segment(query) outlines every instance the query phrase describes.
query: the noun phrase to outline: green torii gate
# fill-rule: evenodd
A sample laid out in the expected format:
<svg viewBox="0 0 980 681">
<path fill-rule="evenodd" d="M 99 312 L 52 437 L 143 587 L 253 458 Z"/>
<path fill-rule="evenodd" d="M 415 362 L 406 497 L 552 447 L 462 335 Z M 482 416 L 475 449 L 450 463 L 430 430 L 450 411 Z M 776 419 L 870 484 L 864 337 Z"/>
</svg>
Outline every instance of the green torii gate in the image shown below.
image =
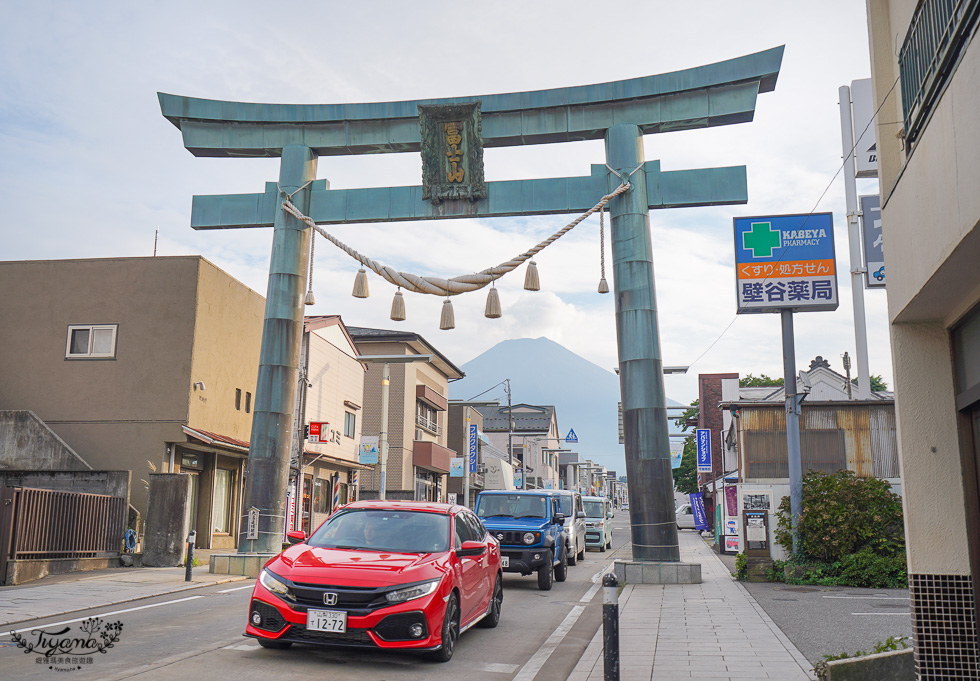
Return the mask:
<svg viewBox="0 0 980 681">
<path fill-rule="evenodd" d="M 263 337 L 251 435 L 245 505 L 259 509 L 259 539 L 249 543 L 240 533 L 239 552 L 277 553 L 279 549 L 285 510 L 292 417 L 303 316 L 303 295 L 311 232 L 304 223 L 280 208 L 286 196 L 317 223 L 327 224 L 586 212 L 632 172 L 630 190 L 610 200 L 616 322 L 634 560 L 679 562 L 648 211 L 652 209 L 747 203 L 745 166 L 664 172 L 657 161 L 644 162 L 642 135 L 752 121 L 758 94 L 774 90 L 784 49 L 778 48 L 688 70 L 601 84 L 540 91 L 433 100 L 331 105 L 286 105 L 214 101 L 158 93 L 162 114 L 181 130 L 185 149 L 201 157 L 281 157 L 280 176 L 259 194 L 193 197 L 191 225 L 194 229 L 274 227 Z M 606 165 L 593 165 L 589 176 L 486 183 L 484 198 L 432 201 L 423 197 L 423 186 L 330 190 L 326 180 L 315 180 L 318 156 L 421 151 L 419 106 L 470 105 L 480 101 L 483 146 L 496 147 L 605 139 Z"/>
</svg>

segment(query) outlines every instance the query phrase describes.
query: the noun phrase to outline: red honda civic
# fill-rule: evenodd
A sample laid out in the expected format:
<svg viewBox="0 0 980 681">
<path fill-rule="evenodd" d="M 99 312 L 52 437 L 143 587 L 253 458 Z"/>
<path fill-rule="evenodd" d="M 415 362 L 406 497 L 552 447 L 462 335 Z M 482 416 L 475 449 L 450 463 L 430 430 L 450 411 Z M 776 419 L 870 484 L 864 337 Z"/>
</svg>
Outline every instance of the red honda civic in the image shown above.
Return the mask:
<svg viewBox="0 0 980 681">
<path fill-rule="evenodd" d="M 301 532 L 289 532 L 288 538 L 293 545 L 267 563 L 254 586 L 246 635 L 256 638 L 263 647 L 285 649 L 297 642 L 362 648 L 425 651 L 433 660 L 450 661 L 458 635 L 475 624 L 492 629 L 499 622 L 503 593 L 499 545 L 473 513 L 462 506 L 425 502 L 359 501 L 337 509 L 307 540 Z"/>
</svg>

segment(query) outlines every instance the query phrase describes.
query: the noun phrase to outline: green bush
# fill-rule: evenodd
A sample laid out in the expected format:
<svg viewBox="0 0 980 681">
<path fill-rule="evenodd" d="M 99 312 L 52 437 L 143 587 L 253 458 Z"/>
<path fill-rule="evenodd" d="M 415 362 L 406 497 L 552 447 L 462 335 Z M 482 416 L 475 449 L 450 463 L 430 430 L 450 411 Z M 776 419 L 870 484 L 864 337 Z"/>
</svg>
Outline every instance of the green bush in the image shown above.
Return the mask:
<svg viewBox="0 0 980 681">
<path fill-rule="evenodd" d="M 736 567 L 735 576 L 739 581 L 745 581 L 747 578 L 747 556 L 743 553 L 736 554 L 735 567 Z"/>
<path fill-rule="evenodd" d="M 772 563 L 767 569 L 766 576 L 768 582 L 785 582 L 784 569 L 788 562 L 776 559 Z"/>
<path fill-rule="evenodd" d="M 888 556 L 883 556 L 875 554 L 870 547 L 865 546 L 860 552 L 845 557 L 835 565 L 841 585 L 857 587 L 878 588 L 906 588 L 908 584 L 907 575 L 906 555 L 904 551 Z"/>
<path fill-rule="evenodd" d="M 867 546 L 876 556 L 895 556 L 904 550 L 904 529 L 900 497 L 892 492 L 887 482 L 876 478 L 857 478 L 852 471 L 843 470 L 831 475 L 813 471 L 803 477 L 803 507 L 799 517 L 797 551 L 793 559 L 803 562 L 834 563 L 859 552 Z M 792 553 L 791 511 L 789 497 L 783 497 L 777 511 L 776 542 Z"/>
</svg>

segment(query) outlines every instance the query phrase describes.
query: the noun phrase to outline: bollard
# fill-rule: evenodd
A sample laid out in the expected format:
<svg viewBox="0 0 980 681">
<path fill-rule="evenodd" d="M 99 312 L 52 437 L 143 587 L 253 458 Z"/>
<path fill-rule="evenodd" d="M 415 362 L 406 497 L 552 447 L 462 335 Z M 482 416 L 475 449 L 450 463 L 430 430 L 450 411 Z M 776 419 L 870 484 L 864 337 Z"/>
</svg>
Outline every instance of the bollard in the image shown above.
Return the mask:
<svg viewBox="0 0 980 681">
<path fill-rule="evenodd" d="M 618 583 L 615 573 L 608 573 L 603 576 L 603 639 L 604 661 L 604 681 L 619 681 L 620 677 L 619 632 Z"/>
<path fill-rule="evenodd" d="M 196 530 L 192 530 L 187 539 L 187 557 L 185 563 L 185 582 L 189 582 L 192 581 L 192 571 L 194 559 L 194 549 L 196 538 Z"/>
</svg>

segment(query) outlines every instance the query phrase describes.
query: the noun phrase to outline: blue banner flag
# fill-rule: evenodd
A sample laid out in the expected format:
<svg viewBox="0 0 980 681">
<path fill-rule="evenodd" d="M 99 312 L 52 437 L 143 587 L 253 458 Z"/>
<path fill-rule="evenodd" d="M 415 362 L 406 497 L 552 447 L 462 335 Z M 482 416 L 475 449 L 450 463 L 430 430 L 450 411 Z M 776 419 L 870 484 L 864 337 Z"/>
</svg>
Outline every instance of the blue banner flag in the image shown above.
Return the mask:
<svg viewBox="0 0 980 681">
<path fill-rule="evenodd" d="M 707 530 L 708 526 L 702 493 L 691 493 L 689 496 L 692 512 L 694 516 L 696 530 Z"/>
<path fill-rule="evenodd" d="M 711 431 L 707 429 L 696 429 L 697 460 L 697 472 L 712 472 L 711 449 Z"/>
<path fill-rule="evenodd" d="M 470 424 L 469 429 L 468 454 L 468 467 L 470 473 L 477 473 L 478 445 L 478 428 L 476 424 Z"/>
</svg>

